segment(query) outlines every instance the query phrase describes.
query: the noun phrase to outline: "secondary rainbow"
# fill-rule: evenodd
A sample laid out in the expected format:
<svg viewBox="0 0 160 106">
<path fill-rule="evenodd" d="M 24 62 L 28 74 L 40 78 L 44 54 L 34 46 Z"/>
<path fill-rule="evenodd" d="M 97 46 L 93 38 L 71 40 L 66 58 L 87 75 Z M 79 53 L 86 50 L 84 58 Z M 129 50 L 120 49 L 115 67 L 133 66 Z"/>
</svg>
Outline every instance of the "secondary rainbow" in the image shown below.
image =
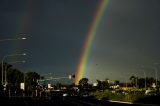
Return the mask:
<svg viewBox="0 0 160 106">
<path fill-rule="evenodd" d="M 32 11 L 33 7 L 32 4 L 32 0 L 28 0 L 28 1 L 21 2 L 23 3 L 21 4 L 23 8 L 21 8 L 23 11 L 23 13 L 17 15 L 17 17 L 15 21 L 17 26 L 14 27 L 16 28 L 14 33 L 13 34 L 13 38 L 20 38 L 24 37 L 28 39 L 27 36 L 28 35 L 27 32 L 29 29 L 31 21 L 32 15 Z M 14 51 L 17 53 L 15 50 L 19 50 L 23 49 L 24 45 L 23 44 L 25 43 L 19 42 L 18 41 L 16 45 L 12 45 L 11 50 L 11 52 L 15 52 Z"/>
<path fill-rule="evenodd" d="M 95 38 L 97 30 L 98 30 L 99 25 L 101 22 L 101 20 L 103 16 L 107 6 L 109 2 L 109 0 L 99 0 L 99 3 L 94 16 L 88 32 L 86 36 L 86 38 L 84 42 L 84 44 L 82 48 L 82 52 L 80 58 L 79 64 L 78 65 L 78 69 L 76 71 L 75 84 L 78 84 L 79 80 L 84 77 L 86 70 L 87 72 L 88 61 L 89 63 L 89 58 L 93 42 Z"/>
</svg>

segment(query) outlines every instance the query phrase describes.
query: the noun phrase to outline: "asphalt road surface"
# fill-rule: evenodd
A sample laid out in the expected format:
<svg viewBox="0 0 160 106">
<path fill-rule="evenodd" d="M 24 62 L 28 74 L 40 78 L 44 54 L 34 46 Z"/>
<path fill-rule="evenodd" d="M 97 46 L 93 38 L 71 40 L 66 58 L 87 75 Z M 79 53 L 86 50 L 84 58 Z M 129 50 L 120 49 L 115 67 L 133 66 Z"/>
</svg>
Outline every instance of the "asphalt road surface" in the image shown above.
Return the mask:
<svg viewBox="0 0 160 106">
<path fill-rule="evenodd" d="M 160 106 L 160 105 L 146 104 L 136 104 L 124 103 L 109 101 L 104 101 L 96 100 L 85 97 L 69 97 L 57 96 L 53 96 L 51 97 L 36 98 L 30 97 L 10 97 L 2 98 L 0 99 L 1 101 L 1 106 Z"/>
</svg>

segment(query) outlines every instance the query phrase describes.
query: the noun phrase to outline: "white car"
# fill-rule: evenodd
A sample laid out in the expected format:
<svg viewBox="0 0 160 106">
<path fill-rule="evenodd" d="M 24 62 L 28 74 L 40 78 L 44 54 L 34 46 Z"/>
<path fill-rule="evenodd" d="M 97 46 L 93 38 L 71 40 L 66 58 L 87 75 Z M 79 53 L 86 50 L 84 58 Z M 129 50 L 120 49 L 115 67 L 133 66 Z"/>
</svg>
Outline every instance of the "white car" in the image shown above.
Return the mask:
<svg viewBox="0 0 160 106">
<path fill-rule="evenodd" d="M 63 93 L 63 97 L 69 96 L 69 94 L 67 93 Z"/>
<path fill-rule="evenodd" d="M 148 90 L 145 91 L 145 94 L 148 95 L 155 95 L 157 93 L 153 90 L 148 89 Z"/>
</svg>

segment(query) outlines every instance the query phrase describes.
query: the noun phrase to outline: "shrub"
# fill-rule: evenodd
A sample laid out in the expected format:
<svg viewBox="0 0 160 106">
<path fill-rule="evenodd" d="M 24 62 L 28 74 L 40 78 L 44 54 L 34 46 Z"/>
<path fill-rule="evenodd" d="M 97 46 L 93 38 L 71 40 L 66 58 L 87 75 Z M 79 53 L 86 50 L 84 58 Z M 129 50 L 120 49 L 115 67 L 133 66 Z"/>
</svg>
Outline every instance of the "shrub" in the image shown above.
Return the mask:
<svg viewBox="0 0 160 106">
<path fill-rule="evenodd" d="M 145 97 L 147 96 L 143 94 L 133 94 L 127 93 L 129 94 L 121 93 L 112 93 L 111 91 L 107 90 L 103 91 L 100 91 L 92 92 L 90 95 L 94 97 L 95 99 L 102 100 L 113 100 L 118 101 L 129 102 L 133 102 Z"/>
</svg>

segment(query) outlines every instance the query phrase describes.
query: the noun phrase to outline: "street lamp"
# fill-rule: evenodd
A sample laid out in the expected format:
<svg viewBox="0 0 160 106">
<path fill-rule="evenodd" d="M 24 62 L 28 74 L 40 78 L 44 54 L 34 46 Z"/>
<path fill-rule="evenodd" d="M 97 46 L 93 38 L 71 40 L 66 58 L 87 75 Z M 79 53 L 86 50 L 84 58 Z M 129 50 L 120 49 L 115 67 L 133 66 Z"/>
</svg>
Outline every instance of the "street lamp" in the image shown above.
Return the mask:
<svg viewBox="0 0 160 106">
<path fill-rule="evenodd" d="M 28 38 L 22 37 L 23 38 L 17 37 L 19 38 L 13 38 L 1 39 L 0 42 L 6 41 L 17 40 L 26 40 Z M 2 82 L 2 86 L 3 84 L 3 62 L 2 65 L 2 81 L 1 79 Z M 4 58 L 2 59 L 2 63 L 3 61 L 6 56 L 4 56 Z"/>
<path fill-rule="evenodd" d="M 23 37 L 21 38 L 11 38 L 5 39 L 1 39 L 0 42 L 12 40 L 26 40 L 28 38 Z"/>
<path fill-rule="evenodd" d="M 155 75 L 156 79 L 156 88 L 157 86 L 157 69 L 158 68 L 154 67 L 153 66 L 155 73 L 156 77 Z"/>
<path fill-rule="evenodd" d="M 5 55 L 2 59 L 2 85 L 4 85 L 3 80 L 3 66 L 4 62 L 3 64 L 5 58 L 8 57 L 16 56 L 21 55 L 26 55 L 26 53 L 21 53 L 23 54 L 15 54 Z"/>
<path fill-rule="evenodd" d="M 158 79 L 157 74 L 158 70 L 157 67 L 154 67 L 156 76 L 156 88 L 157 86 L 157 81 Z M 154 63 L 152 64 L 159 65 L 160 65 L 160 63 Z"/>
</svg>

